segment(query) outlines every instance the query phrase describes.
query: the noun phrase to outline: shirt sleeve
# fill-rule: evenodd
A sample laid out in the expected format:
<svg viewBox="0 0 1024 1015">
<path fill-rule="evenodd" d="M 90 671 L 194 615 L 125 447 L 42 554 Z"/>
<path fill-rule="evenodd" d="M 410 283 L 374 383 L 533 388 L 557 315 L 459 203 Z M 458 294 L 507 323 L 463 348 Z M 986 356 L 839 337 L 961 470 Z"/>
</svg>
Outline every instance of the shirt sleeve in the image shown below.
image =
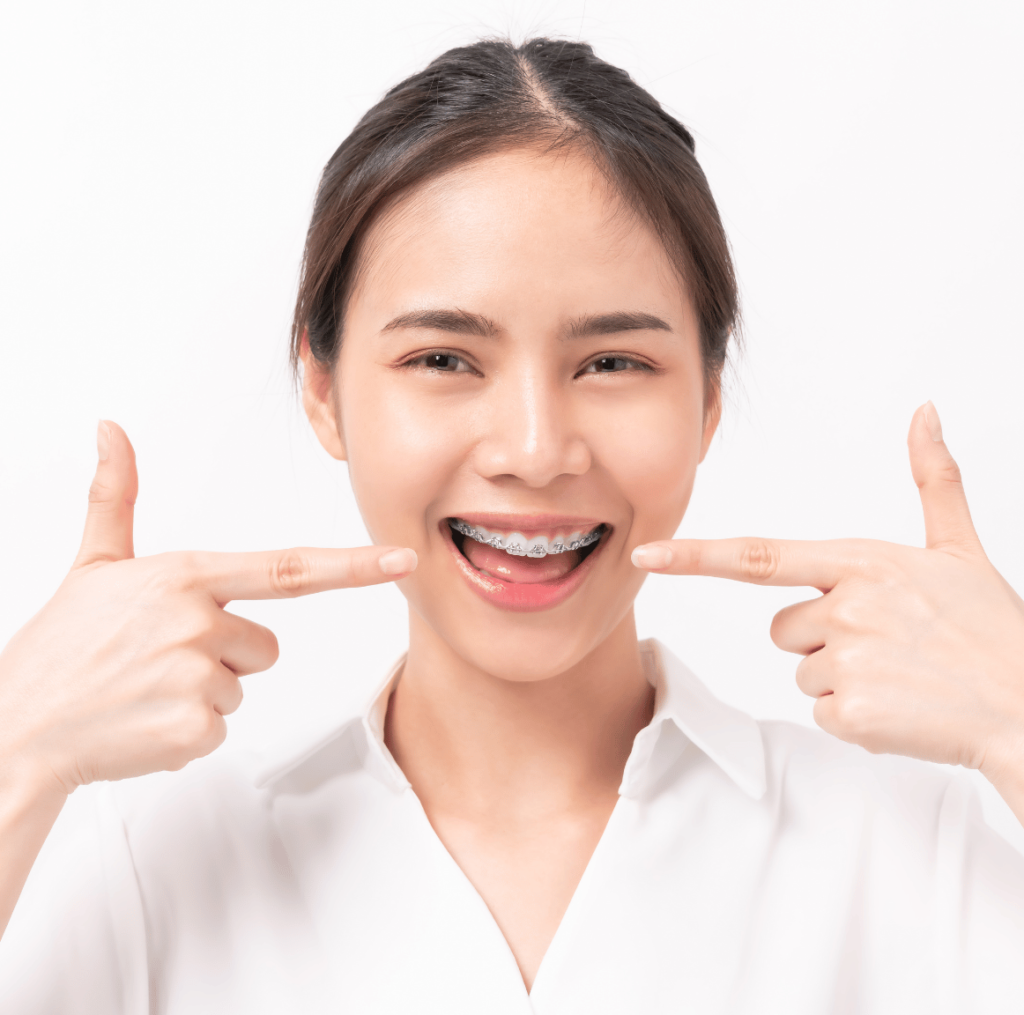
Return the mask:
<svg viewBox="0 0 1024 1015">
<path fill-rule="evenodd" d="M 1024 857 L 984 822 L 976 791 L 963 780 L 954 779 L 945 793 L 939 815 L 935 889 L 938 996 L 946 1001 L 946 1011 L 961 1013 L 1024 1012 Z"/>
<path fill-rule="evenodd" d="M 146 937 L 140 894 L 124 827 L 108 783 L 80 788 L 68 801 L 35 864 L 0 945 L 0 1006 L 6 1015 L 143 1015 L 149 1012 Z"/>
</svg>

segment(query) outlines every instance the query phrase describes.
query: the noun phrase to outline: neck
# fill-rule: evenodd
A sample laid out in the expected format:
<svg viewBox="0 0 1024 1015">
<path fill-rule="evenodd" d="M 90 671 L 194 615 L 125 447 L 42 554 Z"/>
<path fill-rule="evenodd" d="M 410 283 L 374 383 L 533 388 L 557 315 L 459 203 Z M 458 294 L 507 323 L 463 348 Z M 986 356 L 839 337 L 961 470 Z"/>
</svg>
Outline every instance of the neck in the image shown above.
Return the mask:
<svg viewBox="0 0 1024 1015">
<path fill-rule="evenodd" d="M 426 807 L 469 816 L 501 811 L 506 815 L 563 809 L 597 797 L 614 798 L 636 733 L 651 720 L 654 693 L 644 674 L 632 613 L 593 651 L 567 671 L 545 679 L 520 682 L 498 678 L 461 657 L 413 612 L 410 619 L 410 649 L 402 676 L 387 708 L 386 743 Z"/>
</svg>

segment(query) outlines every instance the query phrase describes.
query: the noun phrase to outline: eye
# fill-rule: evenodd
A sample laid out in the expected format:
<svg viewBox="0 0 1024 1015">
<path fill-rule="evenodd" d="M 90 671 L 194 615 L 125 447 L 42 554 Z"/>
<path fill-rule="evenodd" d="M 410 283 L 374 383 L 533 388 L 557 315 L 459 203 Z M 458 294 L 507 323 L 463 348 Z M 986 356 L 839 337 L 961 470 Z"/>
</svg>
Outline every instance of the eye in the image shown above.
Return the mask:
<svg viewBox="0 0 1024 1015">
<path fill-rule="evenodd" d="M 404 365 L 414 368 L 425 369 L 430 371 L 454 373 L 475 372 L 471 366 L 461 356 L 445 351 L 432 351 L 418 356 L 406 361 Z"/>
<path fill-rule="evenodd" d="M 651 369 L 648 365 L 637 360 L 618 356 L 603 356 L 593 361 L 581 370 L 581 374 L 592 373 L 612 373 L 633 370 L 649 371 Z"/>
</svg>

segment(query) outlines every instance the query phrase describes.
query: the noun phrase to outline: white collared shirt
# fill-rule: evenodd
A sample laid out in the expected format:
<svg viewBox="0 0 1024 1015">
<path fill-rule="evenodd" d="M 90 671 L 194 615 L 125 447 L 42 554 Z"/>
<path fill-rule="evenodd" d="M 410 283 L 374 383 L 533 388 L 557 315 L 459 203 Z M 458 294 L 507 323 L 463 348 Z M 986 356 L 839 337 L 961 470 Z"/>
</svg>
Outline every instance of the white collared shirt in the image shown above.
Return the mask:
<svg viewBox="0 0 1024 1015">
<path fill-rule="evenodd" d="M 0 947 L 0 1010 L 6 1015 L 269 1015 L 335 1013 L 444 1013 L 448 1015 L 656 1015 L 669 1012 L 808 1015 L 850 1013 L 1024 1012 L 1024 858 L 982 823 L 971 789 L 941 768 L 890 756 L 877 756 L 790 723 L 760 723 L 716 700 L 690 671 L 654 641 L 643 652 L 656 695 L 654 720 L 635 739 L 613 813 L 528 993 L 509 949 L 485 904 L 437 838 L 416 796 L 383 743 L 383 718 L 395 671 L 366 710 L 305 751 L 257 771 L 223 753 L 171 773 L 76 792 L 43 851 Z"/>
</svg>

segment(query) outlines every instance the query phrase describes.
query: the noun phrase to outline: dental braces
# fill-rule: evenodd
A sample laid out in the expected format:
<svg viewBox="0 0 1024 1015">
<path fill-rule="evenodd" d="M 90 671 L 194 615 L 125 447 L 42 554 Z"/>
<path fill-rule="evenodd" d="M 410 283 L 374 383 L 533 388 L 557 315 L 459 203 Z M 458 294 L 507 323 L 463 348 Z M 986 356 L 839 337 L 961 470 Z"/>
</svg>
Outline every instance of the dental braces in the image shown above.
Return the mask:
<svg viewBox="0 0 1024 1015">
<path fill-rule="evenodd" d="M 543 557 L 549 554 L 555 554 L 582 549 L 595 543 L 601 538 L 603 526 L 575 539 L 570 539 L 567 543 L 557 538 L 549 547 L 546 542 L 525 545 L 517 541 L 507 540 L 498 535 L 488 536 L 486 532 L 457 519 L 449 519 L 448 524 L 454 530 L 476 541 L 515 556 Z"/>
</svg>

